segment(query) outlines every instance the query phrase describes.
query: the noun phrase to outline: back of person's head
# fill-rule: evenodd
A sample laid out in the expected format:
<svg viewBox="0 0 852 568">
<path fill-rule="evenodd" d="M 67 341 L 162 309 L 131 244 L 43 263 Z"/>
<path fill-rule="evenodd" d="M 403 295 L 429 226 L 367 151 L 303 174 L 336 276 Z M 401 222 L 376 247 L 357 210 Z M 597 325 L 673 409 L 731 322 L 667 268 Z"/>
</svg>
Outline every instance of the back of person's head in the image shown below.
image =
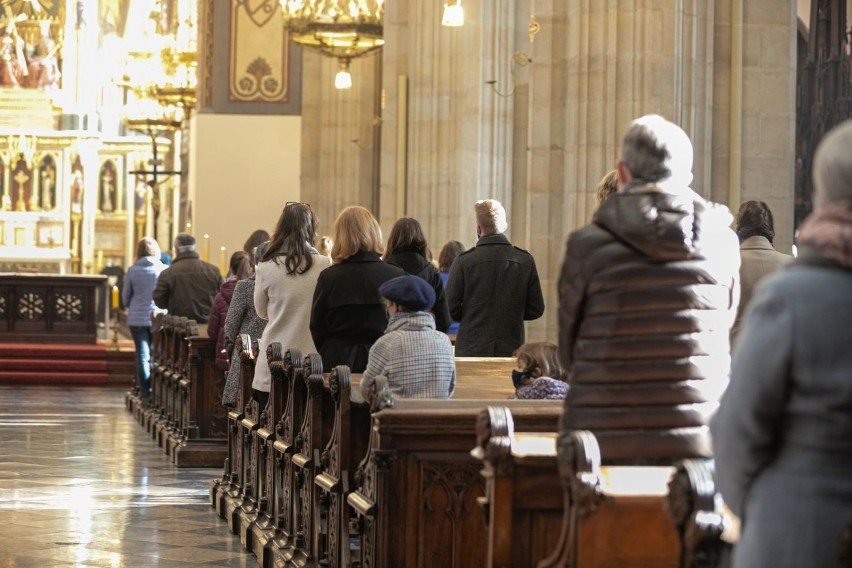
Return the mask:
<svg viewBox="0 0 852 568">
<path fill-rule="evenodd" d="M 814 200 L 817 207 L 824 206 L 834 202 L 852 200 L 852 120 L 846 120 L 827 133 L 819 144 L 815 152 L 813 166 Z"/>
<path fill-rule="evenodd" d="M 406 311 L 429 311 L 433 306 L 436 299 L 434 288 L 422 278 L 412 275 L 405 275 L 390 279 L 382 284 L 379 288 L 380 295 L 388 300 L 395 303 Z"/>
<path fill-rule="evenodd" d="M 396 252 L 415 252 L 428 259 L 431 257 L 428 247 L 428 244 L 421 225 L 415 218 L 405 217 L 397 220 L 391 230 L 387 241 L 385 253 L 385 258 L 388 258 Z"/>
<path fill-rule="evenodd" d="M 596 189 L 596 195 L 597 205 L 599 206 L 605 202 L 610 197 L 618 191 L 618 179 L 616 170 L 612 170 L 601 179 Z"/>
<path fill-rule="evenodd" d="M 137 260 L 144 257 L 153 257 L 160 258 L 161 252 L 159 245 L 153 238 L 145 236 L 137 242 L 136 255 Z"/>
<path fill-rule="evenodd" d="M 499 201 L 492 199 L 486 199 L 475 202 L 475 206 L 476 220 L 482 235 L 500 234 L 505 232 L 508 227 L 506 212 L 503 206 Z"/>
<path fill-rule="evenodd" d="M 320 254 L 330 258 L 333 244 L 331 237 L 324 235 L 318 239 L 318 251 Z"/>
<path fill-rule="evenodd" d="M 163 264 L 167 266 L 171 265 L 172 258 L 168 251 L 162 251 L 160 255 L 160 259 Z"/>
<path fill-rule="evenodd" d="M 303 274 L 311 268 L 313 262 L 311 249 L 316 239 L 316 233 L 317 219 L 309 205 L 303 203 L 287 202 L 277 224 L 275 232 L 262 256 L 261 261 L 275 260 L 277 263 L 279 257 L 284 257 L 284 262 L 288 274 Z"/>
<path fill-rule="evenodd" d="M 555 344 L 547 342 L 530 342 L 523 345 L 516 350 L 513 355 L 517 360 L 519 366 L 525 371 L 532 371 L 537 368 L 539 369 L 539 377 L 544 376 L 563 381 L 566 379 L 566 374 L 559 363 L 558 354 L 558 349 Z"/>
<path fill-rule="evenodd" d="M 258 229 L 253 232 L 244 243 L 243 250 L 252 256 L 252 263 L 255 263 L 254 255 L 257 247 L 263 243 L 270 240 L 270 235 L 266 230 Z"/>
<path fill-rule="evenodd" d="M 370 252 L 380 255 L 384 252 L 381 229 L 377 221 L 369 210 L 361 206 L 351 206 L 346 208 L 340 213 L 335 221 L 333 235 L 333 244 L 331 253 L 332 261 L 336 264 L 359 252 Z"/>
<path fill-rule="evenodd" d="M 249 277 L 253 272 L 251 261 L 251 255 L 244 251 L 236 251 L 231 255 L 229 266 L 231 275 L 235 276 L 239 281 Z"/>
<path fill-rule="evenodd" d="M 680 127 L 658 115 L 647 115 L 633 121 L 624 136 L 621 160 L 633 179 L 648 182 L 669 182 L 673 189 L 685 189 L 692 181 L 693 148 L 688 136 Z"/>
<path fill-rule="evenodd" d="M 180 233 L 175 237 L 174 244 L 175 249 L 178 254 L 188 252 L 195 251 L 196 241 L 193 235 L 186 233 Z"/>
<path fill-rule="evenodd" d="M 442 248 L 439 254 L 438 263 L 440 272 L 449 272 L 457 256 L 466 250 L 464 246 L 460 241 L 448 241 Z"/>
<path fill-rule="evenodd" d="M 764 201 L 751 201 L 743 202 L 737 214 L 736 225 L 736 232 L 741 242 L 753 236 L 763 236 L 772 243 L 775 235 L 774 230 L 774 221 L 772 213 L 769 207 Z"/>
</svg>

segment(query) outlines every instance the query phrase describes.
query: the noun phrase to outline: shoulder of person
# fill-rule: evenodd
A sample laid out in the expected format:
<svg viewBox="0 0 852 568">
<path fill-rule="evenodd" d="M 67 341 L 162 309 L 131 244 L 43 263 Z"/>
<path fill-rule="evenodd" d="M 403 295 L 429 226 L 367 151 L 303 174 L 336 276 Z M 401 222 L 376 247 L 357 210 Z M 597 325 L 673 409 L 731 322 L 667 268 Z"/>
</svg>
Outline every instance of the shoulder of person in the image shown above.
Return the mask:
<svg viewBox="0 0 852 568">
<path fill-rule="evenodd" d="M 528 251 L 527 250 L 522 248 L 515 245 L 512 245 L 513 248 L 517 251 L 523 254 L 530 256 L 532 256 L 532 254 Z"/>
</svg>

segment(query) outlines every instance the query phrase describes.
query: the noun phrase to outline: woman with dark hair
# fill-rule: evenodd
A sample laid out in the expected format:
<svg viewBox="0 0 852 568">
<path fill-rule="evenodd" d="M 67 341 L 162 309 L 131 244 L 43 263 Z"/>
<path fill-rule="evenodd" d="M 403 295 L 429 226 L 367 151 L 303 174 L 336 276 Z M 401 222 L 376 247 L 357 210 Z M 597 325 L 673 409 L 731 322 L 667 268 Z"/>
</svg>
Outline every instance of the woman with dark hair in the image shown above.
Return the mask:
<svg viewBox="0 0 852 568">
<path fill-rule="evenodd" d="M 266 357 L 266 349 L 272 342 L 279 342 L 284 350 L 296 347 L 305 355 L 316 351 L 310 332 L 311 302 L 320 272 L 331 264 L 330 259 L 319 254 L 315 247 L 317 219 L 307 203 L 286 203 L 276 227 L 275 232 L 259 259 L 254 295 L 254 304 L 258 316 L 269 321 L 260 340 L 260 347 L 252 385 L 253 395 L 263 409 L 266 403 L 271 384 L 271 375 Z"/>
<path fill-rule="evenodd" d="M 420 224 L 416 219 L 406 217 L 398 220 L 392 228 L 388 240 L 384 258 L 387 263 L 399 267 L 407 273 L 421 278 L 431 285 L 435 292 L 436 299 L 432 312 L 435 318 L 435 326 L 438 331 L 447 333 L 451 322 L 442 279 L 434 266 L 430 261 L 431 256 L 426 239 Z"/>
<path fill-rule="evenodd" d="M 248 238 L 244 244 L 243 251 L 247 252 L 251 257 L 251 265 L 256 267 L 257 261 L 254 257 L 256 248 L 263 243 L 269 241 L 270 237 L 269 233 L 265 230 L 259 229 L 253 232 Z"/>
<path fill-rule="evenodd" d="M 216 340 L 216 366 L 226 373 L 229 369 L 229 362 L 225 347 L 225 322 L 236 286 L 238 282 L 250 276 L 253 272 L 250 255 L 243 251 L 237 251 L 232 254 L 229 273 L 219 290 L 212 304 L 207 330 L 208 337 Z"/>
<path fill-rule="evenodd" d="M 736 319 L 731 331 L 731 341 L 733 346 L 741 327 L 743 316 L 756 286 L 763 278 L 776 271 L 792 260 L 792 256 L 778 252 L 773 248 L 774 230 L 773 215 L 768 205 L 762 201 L 746 201 L 740 207 L 736 221 L 736 232 L 740 241 L 741 264 L 740 269 L 741 293 Z"/>
<path fill-rule="evenodd" d="M 140 396 L 147 399 L 151 394 L 150 373 L 151 315 L 157 308 L 152 298 L 159 274 L 167 267 L 160 261 L 160 248 L 155 240 L 149 237 L 144 237 L 138 243 L 136 249 L 136 262 L 128 270 L 123 284 L 122 297 L 124 305 L 128 307 L 127 321 L 135 344 L 137 384 Z"/>
<path fill-rule="evenodd" d="M 440 277 L 444 288 L 446 289 L 451 268 L 457 256 L 466 250 L 464 246 L 461 242 L 453 240 L 446 243 L 442 248 L 439 254 L 438 261 L 438 268 Z M 451 321 L 447 334 L 454 337 L 458 334 L 459 326 L 459 322 Z"/>
<path fill-rule="evenodd" d="M 362 373 L 366 367 L 370 348 L 385 331 L 388 323 L 384 300 L 379 292 L 379 286 L 392 278 L 406 274 L 401 268 L 382 262 L 381 255 L 384 251 L 381 229 L 370 211 L 360 206 L 349 206 L 339 214 L 334 225 L 332 253 L 333 266 L 321 273 L 314 293 L 310 324 L 311 334 L 322 358 L 325 372 L 339 365 L 348 365 L 353 373 Z"/>
</svg>

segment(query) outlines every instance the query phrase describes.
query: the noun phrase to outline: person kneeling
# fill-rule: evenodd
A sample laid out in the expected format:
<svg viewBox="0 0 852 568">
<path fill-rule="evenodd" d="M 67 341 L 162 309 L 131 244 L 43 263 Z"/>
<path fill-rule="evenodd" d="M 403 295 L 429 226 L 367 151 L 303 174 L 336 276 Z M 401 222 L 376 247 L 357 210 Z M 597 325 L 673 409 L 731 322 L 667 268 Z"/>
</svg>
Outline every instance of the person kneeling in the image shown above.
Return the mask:
<svg viewBox="0 0 852 568">
<path fill-rule="evenodd" d="M 405 275 L 388 280 L 379 287 L 380 294 L 386 299 L 389 322 L 384 335 L 377 340 L 370 350 L 367 366 L 360 386 L 361 394 L 365 397 L 377 377 L 382 376 L 386 379 L 388 389 L 396 396 L 406 398 L 451 398 L 454 392 L 456 372 L 451 343 L 446 334 L 436 331 L 434 318 L 429 312 L 435 301 L 435 290 L 421 278 L 411 275 Z"/>
</svg>

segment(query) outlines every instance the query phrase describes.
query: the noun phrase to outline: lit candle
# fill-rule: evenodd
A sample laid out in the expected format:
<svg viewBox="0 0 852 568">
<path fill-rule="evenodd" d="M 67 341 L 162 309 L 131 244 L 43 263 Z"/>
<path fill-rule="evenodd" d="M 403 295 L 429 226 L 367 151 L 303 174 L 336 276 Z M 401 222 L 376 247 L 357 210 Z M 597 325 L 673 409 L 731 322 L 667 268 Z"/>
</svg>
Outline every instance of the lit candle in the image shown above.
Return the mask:
<svg viewBox="0 0 852 568">
<path fill-rule="evenodd" d="M 185 225 L 185 232 L 190 234 L 192 233 L 191 228 L 192 230 L 192 224 L 189 222 L 188 221 Z"/>
<path fill-rule="evenodd" d="M 210 262 L 210 239 L 209 234 L 204 233 L 203 238 L 204 236 L 203 255 L 202 260 L 206 262 Z"/>
<path fill-rule="evenodd" d="M 111 298 L 111 302 L 113 310 L 118 310 L 119 306 L 119 290 L 116 284 L 112 287 Z"/>
<path fill-rule="evenodd" d="M 220 247 L 219 264 L 219 268 L 222 275 L 224 278 L 227 274 L 226 253 L 226 249 L 225 245 Z"/>
</svg>

